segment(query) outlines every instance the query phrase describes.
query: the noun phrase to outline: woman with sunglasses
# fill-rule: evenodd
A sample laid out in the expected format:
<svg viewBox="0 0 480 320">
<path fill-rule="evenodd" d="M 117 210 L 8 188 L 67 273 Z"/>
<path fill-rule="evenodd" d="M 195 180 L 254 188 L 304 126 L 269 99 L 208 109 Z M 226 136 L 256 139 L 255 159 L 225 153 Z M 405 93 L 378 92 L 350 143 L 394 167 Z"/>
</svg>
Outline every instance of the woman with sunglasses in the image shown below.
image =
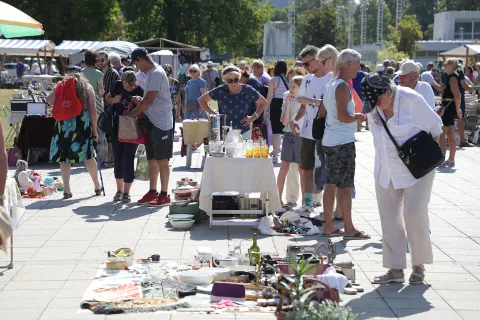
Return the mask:
<svg viewBox="0 0 480 320">
<path fill-rule="evenodd" d="M 183 114 L 185 119 L 195 119 L 199 118 L 200 114 L 200 107 L 197 101 L 201 95 L 205 94 L 206 90 L 206 82 L 202 77 L 202 72 L 200 68 L 197 64 L 193 64 L 189 70 L 189 75 L 191 78 L 186 85 L 186 102 Z"/>
<path fill-rule="evenodd" d="M 222 78 L 225 84 L 218 87 L 209 92 L 202 95 L 198 100 L 201 112 L 205 111 L 210 114 L 217 113 L 208 106 L 208 102 L 214 100 L 218 102 L 220 114 L 225 114 L 227 124 L 232 124 L 233 129 L 241 129 L 241 133 L 244 134 L 250 130 L 250 126 L 253 121 L 258 119 L 267 106 L 267 102 L 263 96 L 249 85 L 240 83 L 241 70 L 238 67 L 231 65 L 223 69 L 222 74 Z M 256 112 L 250 116 L 248 115 L 251 101 L 256 103 Z"/>
<path fill-rule="evenodd" d="M 413 271 L 409 279 L 409 284 L 422 284 L 425 277 L 425 271 L 424 264 L 431 264 L 433 260 L 433 253 L 429 230 L 429 221 L 428 210 L 435 174 L 435 169 L 420 179 L 415 179 L 399 157 L 396 148 L 384 127 L 383 120 L 399 146 L 422 131 L 429 133 L 438 142 L 439 138 L 442 133 L 442 120 L 432 109 L 420 94 L 407 87 L 395 86 L 387 75 L 375 73 L 366 76 L 362 82 L 362 93 L 365 99 L 363 111 L 368 112 L 370 127 L 374 139 L 375 153 L 374 175 L 376 195 L 383 233 L 382 237 L 383 247 L 383 267 L 389 269 L 387 273 L 374 278 L 373 283 L 378 284 L 383 284 L 392 282 L 401 283 L 405 282 L 404 271 L 407 267 L 406 247 L 405 243 L 408 239 L 408 247 L 411 254 L 411 263 Z"/>
</svg>

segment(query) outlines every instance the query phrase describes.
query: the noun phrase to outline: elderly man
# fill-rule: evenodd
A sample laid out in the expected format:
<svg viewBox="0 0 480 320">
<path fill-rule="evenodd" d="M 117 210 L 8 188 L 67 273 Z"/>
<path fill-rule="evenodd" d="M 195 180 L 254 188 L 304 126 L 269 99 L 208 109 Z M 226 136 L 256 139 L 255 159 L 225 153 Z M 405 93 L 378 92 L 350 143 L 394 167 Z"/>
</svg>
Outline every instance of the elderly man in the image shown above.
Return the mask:
<svg viewBox="0 0 480 320">
<path fill-rule="evenodd" d="M 202 77 L 206 82 L 207 89 L 210 91 L 214 89 L 216 86 L 215 80 L 218 76 L 218 72 L 217 70 L 213 68 L 214 64 L 212 61 L 208 61 L 206 65 L 207 65 L 207 70 L 203 71 L 202 76 Z"/>
<path fill-rule="evenodd" d="M 401 86 L 408 87 L 414 90 L 424 97 L 425 100 L 432 109 L 435 110 L 435 98 L 433 90 L 430 84 L 419 80 L 420 75 L 418 65 L 414 61 L 408 60 L 401 65 L 400 70 L 396 73 L 399 77 L 399 83 Z"/>
<path fill-rule="evenodd" d="M 118 54 L 114 52 L 110 52 L 109 55 L 110 61 L 112 66 L 118 73 L 121 79 L 121 77 L 122 77 L 124 65 L 122 64 L 120 56 Z"/>
<path fill-rule="evenodd" d="M 323 200 L 325 217 L 331 217 L 333 213 L 335 195 L 337 191 L 339 204 L 342 211 L 345 231 L 341 231 L 335 227 L 331 219 L 325 219 L 325 225 L 323 235 L 327 237 L 340 236 L 347 240 L 362 239 L 370 239 L 368 235 L 354 227 L 352 220 L 352 191 L 354 184 L 356 151 L 355 146 L 355 134 L 357 127 L 357 123 L 364 120 L 363 114 L 355 112 L 352 90 L 349 86 L 350 79 L 354 78 L 360 68 L 361 55 L 357 51 L 350 49 L 345 49 L 338 54 L 338 72 L 337 79 L 331 81 L 325 86 L 324 103 L 326 114 L 326 123 L 324 136 L 322 141 L 324 150 L 326 155 L 327 169 L 326 185 Z"/>
</svg>

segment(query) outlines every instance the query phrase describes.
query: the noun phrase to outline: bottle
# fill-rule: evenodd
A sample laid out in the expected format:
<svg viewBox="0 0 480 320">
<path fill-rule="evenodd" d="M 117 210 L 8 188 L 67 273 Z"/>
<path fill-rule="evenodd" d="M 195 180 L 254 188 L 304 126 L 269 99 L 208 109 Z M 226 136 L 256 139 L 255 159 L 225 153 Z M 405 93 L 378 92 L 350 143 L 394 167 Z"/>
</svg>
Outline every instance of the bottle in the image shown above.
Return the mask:
<svg viewBox="0 0 480 320">
<path fill-rule="evenodd" d="M 260 260 L 260 249 L 257 244 L 257 235 L 255 232 L 253 235 L 253 243 L 251 247 L 250 247 L 248 251 L 250 260 L 250 264 L 251 266 L 255 266 L 259 264 Z"/>
</svg>

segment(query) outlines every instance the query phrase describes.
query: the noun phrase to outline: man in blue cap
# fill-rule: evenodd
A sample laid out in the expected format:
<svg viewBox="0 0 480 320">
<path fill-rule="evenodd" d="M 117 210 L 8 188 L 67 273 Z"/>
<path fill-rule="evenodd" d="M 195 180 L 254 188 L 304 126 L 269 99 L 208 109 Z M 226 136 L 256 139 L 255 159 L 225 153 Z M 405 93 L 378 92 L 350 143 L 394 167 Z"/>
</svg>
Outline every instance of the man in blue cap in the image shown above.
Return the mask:
<svg viewBox="0 0 480 320">
<path fill-rule="evenodd" d="M 131 63 L 136 65 L 139 70 L 145 74 L 144 97 L 133 97 L 132 99 L 137 106 L 130 114 L 134 119 L 144 112 L 143 118 L 149 122 L 148 142 L 145 144 L 147 159 L 149 162 L 149 170 L 150 190 L 143 198 L 138 201 L 141 204 L 148 204 L 149 206 L 158 207 L 169 205 L 171 200 L 167 193 L 170 173 L 170 169 L 168 165 L 168 160 L 173 156 L 173 119 L 171 99 L 168 78 L 163 68 L 155 63 L 153 61 L 145 48 L 136 48 L 131 55 Z M 157 193 L 157 181 L 160 173 L 161 193 Z"/>
</svg>

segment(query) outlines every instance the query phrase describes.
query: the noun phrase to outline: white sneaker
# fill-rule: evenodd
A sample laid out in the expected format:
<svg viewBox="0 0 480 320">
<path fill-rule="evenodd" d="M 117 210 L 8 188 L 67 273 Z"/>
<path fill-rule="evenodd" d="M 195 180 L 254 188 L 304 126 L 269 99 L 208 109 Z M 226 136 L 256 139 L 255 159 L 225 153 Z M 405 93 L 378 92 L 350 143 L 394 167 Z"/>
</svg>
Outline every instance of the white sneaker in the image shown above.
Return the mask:
<svg viewBox="0 0 480 320">
<path fill-rule="evenodd" d="M 273 164 L 274 163 L 278 163 L 278 156 L 273 156 L 272 159 Z"/>
</svg>

